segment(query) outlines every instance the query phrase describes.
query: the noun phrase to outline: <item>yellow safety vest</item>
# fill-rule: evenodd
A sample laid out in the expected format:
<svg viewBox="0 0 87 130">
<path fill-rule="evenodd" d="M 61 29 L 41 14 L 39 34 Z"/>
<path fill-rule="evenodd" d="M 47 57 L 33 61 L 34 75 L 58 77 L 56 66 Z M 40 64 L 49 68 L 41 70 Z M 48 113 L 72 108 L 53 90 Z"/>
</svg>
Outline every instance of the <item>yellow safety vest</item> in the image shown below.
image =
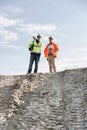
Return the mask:
<svg viewBox="0 0 87 130">
<path fill-rule="evenodd" d="M 41 53 L 42 42 L 41 41 L 38 43 L 37 44 L 36 40 L 34 40 L 28 45 L 28 49 L 31 48 L 32 44 L 33 46 L 33 50 L 30 52 Z"/>
</svg>

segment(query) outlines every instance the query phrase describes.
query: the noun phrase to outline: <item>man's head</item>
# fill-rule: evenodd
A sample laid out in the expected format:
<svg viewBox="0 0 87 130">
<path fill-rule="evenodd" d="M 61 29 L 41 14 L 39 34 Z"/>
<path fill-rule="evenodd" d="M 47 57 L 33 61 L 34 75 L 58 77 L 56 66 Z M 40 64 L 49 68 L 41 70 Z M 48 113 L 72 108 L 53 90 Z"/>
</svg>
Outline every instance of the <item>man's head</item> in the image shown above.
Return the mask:
<svg viewBox="0 0 87 130">
<path fill-rule="evenodd" d="M 37 39 L 41 39 L 41 35 L 39 33 L 37 36 Z"/>
<path fill-rule="evenodd" d="M 53 41 L 53 37 L 51 35 L 49 38 L 50 43 L 51 42 Z"/>
</svg>

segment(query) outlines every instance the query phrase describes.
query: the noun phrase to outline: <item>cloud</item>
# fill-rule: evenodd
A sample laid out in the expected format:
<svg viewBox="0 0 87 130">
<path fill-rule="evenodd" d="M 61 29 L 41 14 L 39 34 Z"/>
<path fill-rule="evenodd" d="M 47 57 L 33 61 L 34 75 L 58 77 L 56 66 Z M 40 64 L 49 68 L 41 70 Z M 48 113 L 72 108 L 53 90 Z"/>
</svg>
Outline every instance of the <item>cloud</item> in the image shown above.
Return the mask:
<svg viewBox="0 0 87 130">
<path fill-rule="evenodd" d="M 12 19 L 2 16 L 0 16 L 0 27 L 6 27 L 15 26 L 16 25 L 17 26 L 16 30 L 23 32 L 34 33 L 45 33 L 49 34 L 55 31 L 56 30 L 56 26 L 53 24 L 45 24 L 47 25 L 41 24 L 25 24 L 23 20 L 21 19 Z M 15 9 L 15 11 L 18 11 L 20 9 Z"/>
<path fill-rule="evenodd" d="M 11 7 L 11 10 L 15 13 L 23 13 L 24 10 L 22 8 L 16 7 Z"/>
<path fill-rule="evenodd" d="M 4 36 L 4 40 L 7 41 L 16 41 L 18 38 L 17 34 L 14 32 L 7 32 L 7 35 Z"/>
<path fill-rule="evenodd" d="M 8 42 L 10 42 L 18 40 L 18 36 L 16 32 L 10 31 L 10 27 L 14 28 L 12 29 L 15 30 L 15 26 L 19 26 L 22 22 L 23 24 L 23 20 L 17 19 L 19 20 L 15 19 L 11 19 L 3 16 L 0 16 L 0 35 L 1 41 L 6 42 L 10 41 Z"/>
<path fill-rule="evenodd" d="M 8 44 L 8 42 L 2 41 L 0 41 L 0 45 L 7 44 Z"/>
<path fill-rule="evenodd" d="M 2 14 L 4 16 L 16 16 L 21 14 L 21 12 L 22 14 L 24 10 L 22 9 L 24 8 L 19 7 L 15 6 L 17 7 L 13 6 L 1 6 L 0 9 L 0 14 Z"/>
<path fill-rule="evenodd" d="M 23 22 L 22 20 L 10 19 L 3 16 L 0 16 L 0 26 L 3 27 L 7 27 L 16 25 Z"/>
<path fill-rule="evenodd" d="M 66 34 L 61 33 L 63 34 L 61 34 L 57 35 L 61 38 L 68 38 L 70 36 Z"/>
<path fill-rule="evenodd" d="M 61 59 L 57 60 L 57 64 L 55 64 L 59 66 L 57 68 L 58 71 L 67 69 L 71 69 L 78 68 L 87 67 L 87 57 L 83 57 L 85 58 L 69 58 Z"/>
<path fill-rule="evenodd" d="M 56 26 L 54 24 L 50 25 L 52 24 L 45 25 L 41 24 L 20 24 L 20 25 L 17 29 L 18 31 L 32 33 L 45 33 L 49 34 L 54 31 L 56 30 Z"/>
<path fill-rule="evenodd" d="M 44 41 L 48 41 L 48 37 L 47 36 L 43 36 L 43 39 Z"/>
<path fill-rule="evenodd" d="M 9 42 L 14 41 L 18 39 L 18 35 L 14 32 L 9 31 L 2 29 L 0 29 L 0 35 L 4 42 L 5 42 L 11 41 Z"/>
<path fill-rule="evenodd" d="M 14 45 L 8 45 L 7 47 L 6 45 L 6 49 L 8 46 L 8 48 L 13 49 L 18 51 L 21 50 L 21 47 Z"/>
<path fill-rule="evenodd" d="M 23 47 L 18 46 L 6 43 L 2 44 L 0 46 L 4 48 L 7 48 L 12 49 L 18 51 L 20 51 L 22 49 L 23 51 Z"/>
<path fill-rule="evenodd" d="M 0 35 L 2 35 L 4 40 L 6 41 L 4 42 L 9 41 L 14 41 L 18 39 L 17 33 L 15 33 L 15 32 L 19 31 L 20 32 L 25 32 L 30 34 L 31 35 L 41 33 L 39 34 L 45 35 L 49 34 L 49 35 L 53 33 L 57 28 L 56 28 L 55 24 L 25 24 L 23 20 L 21 19 L 11 19 L 4 16 L 0 16 Z M 14 32 L 11 32 L 9 27 L 11 27 L 16 31 Z M 21 9 L 17 8 L 15 8 L 15 11 L 22 11 Z M 47 41 L 48 39 L 47 37 L 43 37 L 45 38 L 43 39 Z M 7 28 L 8 26 L 8 30 L 7 32 Z"/>
<path fill-rule="evenodd" d="M 18 37 L 16 33 L 15 32 L 11 32 L 4 29 L 4 28 L 11 27 L 9 26 L 14 27 L 12 28 L 16 31 L 29 33 L 31 35 L 36 33 L 37 35 L 38 33 L 45 34 L 52 34 L 52 31 L 53 33 L 56 29 L 56 26 L 53 24 L 45 24 L 47 25 L 41 24 L 25 24 L 23 20 L 21 19 L 16 20 L 18 19 L 12 19 L 2 16 L 0 16 L 0 35 L 2 35 L 4 40 L 7 41 L 12 41 L 13 38 L 13 41 L 18 39 Z M 23 11 L 21 9 L 17 8 L 15 8 L 15 11 Z M 48 38 L 46 37 L 44 37 L 44 40 L 48 40 Z M 11 29 L 9 28 L 8 28 L 9 30 Z M 16 25 L 16 29 L 15 27 Z"/>
<path fill-rule="evenodd" d="M 7 17 L 3 16 L 0 16 L 0 37 L 1 41 L 0 44 L 6 44 L 4 43 L 8 44 L 12 44 L 13 41 L 17 41 L 19 37 L 18 36 L 19 33 L 21 32 L 25 32 L 29 34 L 30 35 L 41 33 L 39 34 L 43 35 L 43 39 L 44 41 L 48 41 L 48 38 L 51 33 L 52 35 L 54 31 L 55 32 L 57 28 L 55 24 L 27 24 L 21 19 L 11 19 Z M 4 47 L 8 47 L 10 48 L 14 49 L 13 48 L 17 50 L 18 48 L 18 47 L 11 45 L 7 46 Z M 17 8 L 16 7 L 14 11 L 17 12 L 17 11 L 21 12 L 22 10 Z M 15 31 L 12 31 L 13 30 Z"/>
<path fill-rule="evenodd" d="M 78 52 L 83 52 L 87 51 L 87 47 L 83 48 L 75 48 L 71 51 Z"/>
</svg>

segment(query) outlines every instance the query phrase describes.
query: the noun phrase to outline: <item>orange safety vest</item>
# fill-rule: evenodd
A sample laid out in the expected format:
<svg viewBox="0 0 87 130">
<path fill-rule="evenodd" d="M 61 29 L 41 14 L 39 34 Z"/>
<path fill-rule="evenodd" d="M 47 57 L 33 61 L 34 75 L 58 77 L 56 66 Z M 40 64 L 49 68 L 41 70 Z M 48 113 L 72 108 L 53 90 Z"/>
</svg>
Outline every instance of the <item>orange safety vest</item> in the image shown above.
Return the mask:
<svg viewBox="0 0 87 130">
<path fill-rule="evenodd" d="M 56 43 L 52 43 L 52 45 L 55 47 L 51 49 L 53 50 L 51 51 L 55 59 L 57 57 L 57 53 L 59 50 L 59 48 L 57 44 Z M 48 48 L 49 44 L 48 43 L 44 50 L 44 53 L 45 57 L 48 57 Z"/>
</svg>

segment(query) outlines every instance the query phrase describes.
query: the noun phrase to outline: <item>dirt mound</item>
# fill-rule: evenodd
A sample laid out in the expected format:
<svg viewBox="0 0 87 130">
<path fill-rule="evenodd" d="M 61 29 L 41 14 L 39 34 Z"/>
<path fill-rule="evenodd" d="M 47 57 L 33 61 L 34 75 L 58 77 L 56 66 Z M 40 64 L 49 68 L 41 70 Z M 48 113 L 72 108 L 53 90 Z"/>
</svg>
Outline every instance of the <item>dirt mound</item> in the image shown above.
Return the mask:
<svg viewBox="0 0 87 130">
<path fill-rule="evenodd" d="M 67 70 L 59 73 L 47 74 L 41 74 L 43 73 L 37 74 L 24 75 L 16 76 L 0 76 L 0 130 L 52 130 L 87 130 L 87 69 L 79 69 L 75 70 Z"/>
</svg>

